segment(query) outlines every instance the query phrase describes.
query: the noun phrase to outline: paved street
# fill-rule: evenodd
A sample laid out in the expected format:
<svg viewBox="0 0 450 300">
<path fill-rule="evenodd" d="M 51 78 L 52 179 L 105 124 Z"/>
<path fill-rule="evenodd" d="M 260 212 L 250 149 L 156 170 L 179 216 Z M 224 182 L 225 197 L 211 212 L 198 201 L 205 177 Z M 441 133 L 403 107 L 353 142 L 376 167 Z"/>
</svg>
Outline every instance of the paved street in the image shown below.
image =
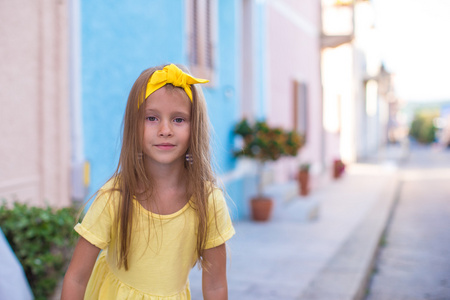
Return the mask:
<svg viewBox="0 0 450 300">
<path fill-rule="evenodd" d="M 235 223 L 236 235 L 229 243 L 231 261 L 228 268 L 229 300 L 278 299 L 288 300 L 293 299 L 351 299 L 358 291 L 371 262 L 389 212 L 396 186 L 396 170 L 394 166 L 382 163 L 378 165 L 374 164 L 356 164 L 349 167 L 344 177 L 336 181 L 330 179 L 323 184 L 316 186 L 309 197 L 295 199 L 287 203 L 277 203 L 277 213 L 272 221 L 265 223 L 259 223 L 248 221 Z M 192 299 L 201 299 L 201 273 L 194 268 L 191 277 Z M 316 203 L 318 207 L 318 218 L 313 220 L 308 220 L 308 215 Z M 326 179 L 331 177 L 325 173 Z"/>
<path fill-rule="evenodd" d="M 399 174 L 400 184 L 400 192 L 385 239 L 385 245 L 381 250 L 367 300 L 409 300 L 428 299 L 439 300 L 450 299 L 450 150 L 442 151 L 430 149 L 419 148 L 414 150 Z"/>
</svg>

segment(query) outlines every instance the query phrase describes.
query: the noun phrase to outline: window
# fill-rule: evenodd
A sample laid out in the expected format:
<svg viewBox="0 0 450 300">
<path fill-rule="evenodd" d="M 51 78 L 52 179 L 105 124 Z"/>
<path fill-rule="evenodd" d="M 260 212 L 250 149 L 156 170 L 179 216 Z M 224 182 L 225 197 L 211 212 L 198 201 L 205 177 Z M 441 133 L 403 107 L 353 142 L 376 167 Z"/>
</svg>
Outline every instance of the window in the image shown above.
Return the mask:
<svg viewBox="0 0 450 300">
<path fill-rule="evenodd" d="M 208 78 L 212 83 L 214 78 L 215 56 L 217 23 L 217 5 L 216 0 L 189 0 L 187 6 L 188 36 L 189 62 L 192 73 L 201 78 Z"/>
<path fill-rule="evenodd" d="M 293 115 L 294 124 L 294 128 L 299 134 L 305 136 L 305 143 L 307 139 L 308 127 L 308 92 L 306 83 L 299 82 L 294 80 L 294 105 L 293 109 L 294 117 Z"/>
</svg>

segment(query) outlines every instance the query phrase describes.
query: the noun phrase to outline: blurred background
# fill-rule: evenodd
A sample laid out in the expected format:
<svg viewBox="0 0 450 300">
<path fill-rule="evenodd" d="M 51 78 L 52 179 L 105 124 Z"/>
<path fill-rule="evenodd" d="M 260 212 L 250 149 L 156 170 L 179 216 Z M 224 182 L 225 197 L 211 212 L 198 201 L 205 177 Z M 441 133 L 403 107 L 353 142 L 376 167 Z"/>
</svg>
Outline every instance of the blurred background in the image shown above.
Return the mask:
<svg viewBox="0 0 450 300">
<path fill-rule="evenodd" d="M 450 3 L 444 0 L 174 0 L 95 1 L 80 0 L 2 0 L 0 4 L 0 55 L 1 59 L 0 86 L 0 197 L 10 203 L 17 201 L 40 207 L 47 205 L 59 208 L 86 201 L 114 173 L 120 152 L 122 121 L 128 94 L 134 81 L 145 68 L 173 62 L 186 65 L 196 77 L 211 79 L 204 91 L 214 132 L 213 149 L 218 164 L 218 174 L 230 197 L 230 209 L 235 221 L 251 220 L 249 201 L 261 183 L 267 194 L 276 193 L 284 202 L 298 194 L 297 178 L 300 166 L 307 166 L 311 177 L 310 188 L 312 194 L 335 170 L 338 162 L 345 166 L 379 159 L 392 150 L 405 159 L 415 146 L 428 151 L 444 150 L 450 146 L 450 17 Z M 243 142 L 235 134 L 236 125 L 244 119 L 249 122 L 264 121 L 272 128 L 294 130 L 302 136 L 298 152 L 265 162 L 262 173 L 257 172 L 255 159 L 235 156 Z"/>
<path fill-rule="evenodd" d="M 448 84 L 450 65 L 450 44 L 446 38 L 450 30 L 449 5 L 446 1 L 433 0 L 428 2 L 399 0 L 347 1 L 339 0 L 249 0 L 95 1 L 1 1 L 0 56 L 3 62 L 0 75 L 1 137 L 0 195 L 9 201 L 13 198 L 36 205 L 68 206 L 73 201 L 83 201 L 103 184 L 114 171 L 119 155 L 122 118 L 128 94 L 134 81 L 145 68 L 170 62 L 185 64 L 197 76 L 211 79 L 205 90 L 211 120 L 215 131 L 214 150 L 219 168 L 218 172 L 235 204 L 233 214 L 236 219 L 249 218 L 248 197 L 255 192 L 255 173 L 252 165 L 234 157 L 233 152 L 240 145 L 233 133 L 234 126 L 244 117 L 250 121 L 265 120 L 271 126 L 297 131 L 306 138 L 296 157 L 285 157 L 265 165 L 265 185 L 285 183 L 294 179 L 300 164 L 308 163 L 313 177 L 328 172 L 337 158 L 348 164 L 376 156 L 389 144 L 405 144 L 413 120 L 430 128 L 428 134 L 412 132 L 420 141 L 445 147 L 449 145 L 450 88 Z"/>
</svg>

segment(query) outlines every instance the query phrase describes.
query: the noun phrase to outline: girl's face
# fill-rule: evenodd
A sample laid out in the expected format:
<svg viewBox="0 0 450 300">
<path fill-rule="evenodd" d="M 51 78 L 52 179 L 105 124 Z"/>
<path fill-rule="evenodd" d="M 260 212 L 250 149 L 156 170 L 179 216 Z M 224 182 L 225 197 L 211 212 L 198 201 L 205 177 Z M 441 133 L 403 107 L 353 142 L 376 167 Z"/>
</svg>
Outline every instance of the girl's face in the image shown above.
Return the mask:
<svg viewBox="0 0 450 300">
<path fill-rule="evenodd" d="M 143 152 L 146 158 L 149 163 L 148 167 L 175 166 L 184 165 L 185 155 L 189 145 L 190 132 L 191 102 L 186 93 L 181 88 L 170 88 L 162 87 L 150 95 L 145 102 L 145 114 L 143 144 Z"/>
</svg>

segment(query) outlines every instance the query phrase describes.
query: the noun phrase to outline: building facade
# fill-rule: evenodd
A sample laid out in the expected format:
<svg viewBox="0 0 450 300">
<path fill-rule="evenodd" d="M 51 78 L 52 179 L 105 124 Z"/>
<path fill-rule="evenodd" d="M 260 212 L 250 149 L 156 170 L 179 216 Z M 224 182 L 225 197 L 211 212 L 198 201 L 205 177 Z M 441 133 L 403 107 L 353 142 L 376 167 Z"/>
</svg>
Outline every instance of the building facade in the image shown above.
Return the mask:
<svg viewBox="0 0 450 300">
<path fill-rule="evenodd" d="M 4 71 L 0 75 L 1 126 L 3 142 L 1 147 L 0 196 L 9 199 L 16 199 L 39 205 L 68 206 L 72 200 L 85 201 L 107 181 L 116 169 L 120 152 L 122 124 L 127 97 L 132 85 L 141 72 L 148 67 L 169 63 L 185 64 L 195 76 L 211 79 L 204 89 L 210 120 L 214 129 L 212 145 L 218 168 L 217 172 L 229 195 L 231 209 L 235 220 L 249 217 L 248 201 L 256 191 L 256 175 L 254 162 L 233 158 L 233 150 L 236 146 L 233 131 L 234 125 L 243 118 L 267 121 L 269 125 L 296 130 L 307 138 L 297 157 L 282 159 L 267 166 L 267 186 L 294 182 L 300 163 L 311 163 L 313 176 L 318 177 L 328 173 L 334 159 L 342 158 L 348 163 L 375 152 L 383 142 L 383 123 L 385 110 L 379 94 L 381 78 L 377 70 L 377 56 L 364 41 L 374 24 L 362 24 L 370 10 L 369 1 L 295 0 L 163 0 L 109 1 L 67 0 L 57 2 L 29 1 L 0 4 L 1 21 L 9 25 L 0 27 L 3 36 L 0 55 L 5 59 Z"/>
<path fill-rule="evenodd" d="M 17 201 L 39 206 L 51 205 L 58 207 L 70 205 L 70 126 L 69 101 L 69 69 L 68 60 L 69 52 L 68 3 L 64 1 L 1 1 L 0 6 L 0 55 L 2 62 L 0 77 L 0 133 L 2 140 L 0 148 L 1 165 L 0 170 L 0 198 L 10 202 Z"/>
</svg>

